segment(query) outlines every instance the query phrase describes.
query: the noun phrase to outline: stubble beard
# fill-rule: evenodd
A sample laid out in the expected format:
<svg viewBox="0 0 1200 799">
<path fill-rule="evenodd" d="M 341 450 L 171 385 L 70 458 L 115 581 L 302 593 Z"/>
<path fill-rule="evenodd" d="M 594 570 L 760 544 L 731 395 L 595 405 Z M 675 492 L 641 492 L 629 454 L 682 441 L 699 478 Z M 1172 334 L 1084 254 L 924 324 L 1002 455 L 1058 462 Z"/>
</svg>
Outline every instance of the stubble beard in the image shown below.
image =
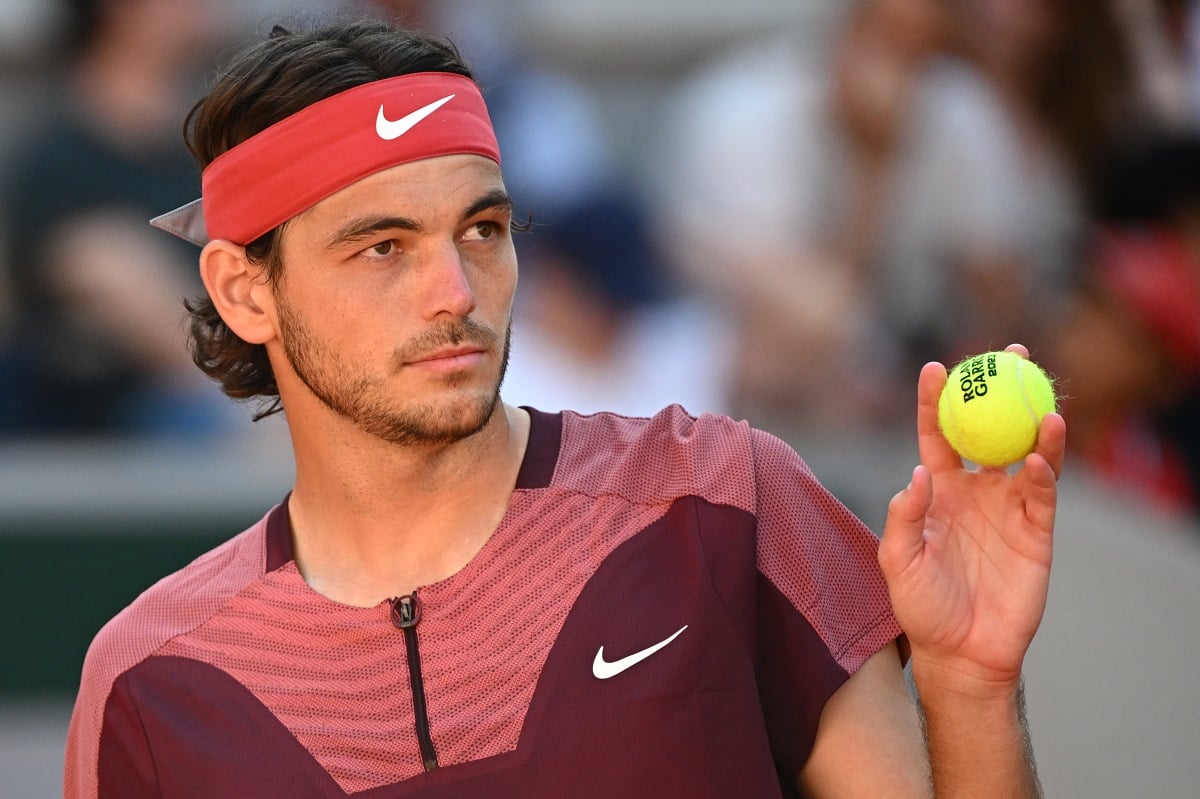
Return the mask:
<svg viewBox="0 0 1200 799">
<path fill-rule="evenodd" d="M 322 404 L 367 433 L 389 443 L 404 445 L 447 445 L 472 436 L 484 428 L 500 404 L 500 387 L 507 369 L 511 340 L 511 315 L 504 332 L 500 368 L 491 393 L 473 394 L 453 391 L 468 380 L 465 374 L 450 375 L 445 378 L 446 395 L 404 404 L 386 390 L 384 379 L 356 369 L 321 342 L 282 297 L 276 297 L 284 354 L 298 378 Z M 447 345 L 456 346 L 465 341 L 491 350 L 502 337 L 494 329 L 468 318 L 449 322 L 398 348 L 391 361 L 399 366 L 413 356 Z"/>
</svg>

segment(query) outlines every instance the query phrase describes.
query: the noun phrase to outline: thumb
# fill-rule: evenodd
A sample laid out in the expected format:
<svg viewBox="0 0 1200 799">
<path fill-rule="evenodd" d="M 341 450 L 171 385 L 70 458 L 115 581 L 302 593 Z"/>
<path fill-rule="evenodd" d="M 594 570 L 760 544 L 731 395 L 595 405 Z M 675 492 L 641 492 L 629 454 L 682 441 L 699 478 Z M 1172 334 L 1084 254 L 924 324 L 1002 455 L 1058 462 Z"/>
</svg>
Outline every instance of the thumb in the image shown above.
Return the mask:
<svg viewBox="0 0 1200 799">
<path fill-rule="evenodd" d="M 912 479 L 907 487 L 895 495 L 889 504 L 878 557 L 881 568 L 888 579 L 903 573 L 920 556 L 925 545 L 924 535 L 926 515 L 932 502 L 932 480 L 927 468 L 919 465 L 914 469 Z"/>
</svg>

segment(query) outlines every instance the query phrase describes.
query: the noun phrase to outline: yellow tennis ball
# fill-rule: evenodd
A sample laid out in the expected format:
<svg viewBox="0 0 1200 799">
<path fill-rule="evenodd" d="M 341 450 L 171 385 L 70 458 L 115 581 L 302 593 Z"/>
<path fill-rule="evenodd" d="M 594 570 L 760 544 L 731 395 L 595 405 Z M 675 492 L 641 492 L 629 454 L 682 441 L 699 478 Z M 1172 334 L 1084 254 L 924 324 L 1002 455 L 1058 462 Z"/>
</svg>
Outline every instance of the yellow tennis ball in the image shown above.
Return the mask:
<svg viewBox="0 0 1200 799">
<path fill-rule="evenodd" d="M 1040 422 L 1045 415 L 1056 410 L 1055 392 L 1049 378 L 1036 364 L 1012 352 L 989 352 L 966 358 L 949 372 L 947 383 L 939 398 L 938 419 L 945 438 L 962 457 L 981 466 L 1000 467 L 1022 460 L 1034 447 Z"/>
</svg>

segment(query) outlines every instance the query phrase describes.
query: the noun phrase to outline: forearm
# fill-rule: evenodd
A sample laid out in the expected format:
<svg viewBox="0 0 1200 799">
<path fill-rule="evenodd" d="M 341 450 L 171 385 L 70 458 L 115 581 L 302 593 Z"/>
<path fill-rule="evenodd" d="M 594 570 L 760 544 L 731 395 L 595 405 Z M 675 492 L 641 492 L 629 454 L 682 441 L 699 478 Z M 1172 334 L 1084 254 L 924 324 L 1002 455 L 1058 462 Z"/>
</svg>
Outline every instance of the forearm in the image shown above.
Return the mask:
<svg viewBox="0 0 1200 799">
<path fill-rule="evenodd" d="M 1042 795 L 1025 714 L 1023 686 L 1019 680 L 1010 686 L 989 686 L 985 691 L 974 687 L 946 687 L 946 683 L 913 662 L 914 678 L 919 696 L 923 730 L 926 738 L 935 797 L 939 799 L 966 797 L 973 799 L 1041 799 Z"/>
</svg>

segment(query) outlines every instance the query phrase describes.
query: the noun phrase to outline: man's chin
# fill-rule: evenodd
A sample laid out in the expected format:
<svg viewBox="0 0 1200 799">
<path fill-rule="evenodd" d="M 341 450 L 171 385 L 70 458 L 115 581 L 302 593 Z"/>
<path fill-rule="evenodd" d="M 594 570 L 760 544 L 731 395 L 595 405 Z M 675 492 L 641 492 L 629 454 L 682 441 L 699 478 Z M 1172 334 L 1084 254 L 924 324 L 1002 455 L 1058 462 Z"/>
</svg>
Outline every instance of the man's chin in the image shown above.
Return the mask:
<svg viewBox="0 0 1200 799">
<path fill-rule="evenodd" d="M 429 403 L 394 414 L 373 415 L 357 420 L 361 427 L 376 436 L 392 443 L 403 445 L 445 446 L 470 438 L 484 429 L 500 406 L 498 395 L 476 395 L 472 396 L 445 398 L 435 403 Z"/>
</svg>

